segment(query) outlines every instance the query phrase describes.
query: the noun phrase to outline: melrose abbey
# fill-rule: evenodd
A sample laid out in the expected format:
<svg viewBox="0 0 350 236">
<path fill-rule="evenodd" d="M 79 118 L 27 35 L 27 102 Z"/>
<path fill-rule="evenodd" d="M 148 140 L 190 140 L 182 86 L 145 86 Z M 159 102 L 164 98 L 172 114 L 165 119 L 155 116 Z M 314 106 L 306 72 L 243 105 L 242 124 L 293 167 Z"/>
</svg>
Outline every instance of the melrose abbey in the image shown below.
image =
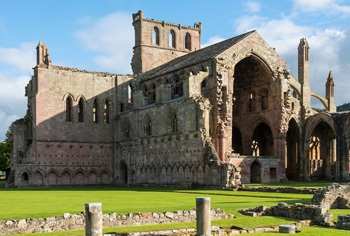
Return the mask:
<svg viewBox="0 0 350 236">
<path fill-rule="evenodd" d="M 298 48 L 298 74 L 295 78 L 286 67 L 286 63 L 264 39 L 254 30 L 201 49 L 201 23 L 195 23 L 193 27 L 144 18 L 143 11 L 132 14 L 135 36 L 135 43 L 131 65 L 134 75 L 123 75 L 104 72 L 93 72 L 59 66 L 52 64 L 47 46 L 41 41 L 37 47 L 37 63 L 34 68 L 34 74 L 25 89 L 25 94 L 28 99 L 28 109 L 25 117 L 14 122 L 11 127 L 14 145 L 11 161 L 11 173 L 7 184 L 14 187 L 37 186 L 94 185 L 102 184 L 183 187 L 229 188 L 244 183 L 323 180 L 349 181 L 350 112 L 337 113 L 334 101 L 334 83 L 331 71 L 325 78 L 325 96 L 312 92 L 309 81 L 309 46 L 306 39 L 301 39 Z M 327 111 L 318 113 L 310 106 L 311 97 L 319 99 Z"/>
</svg>

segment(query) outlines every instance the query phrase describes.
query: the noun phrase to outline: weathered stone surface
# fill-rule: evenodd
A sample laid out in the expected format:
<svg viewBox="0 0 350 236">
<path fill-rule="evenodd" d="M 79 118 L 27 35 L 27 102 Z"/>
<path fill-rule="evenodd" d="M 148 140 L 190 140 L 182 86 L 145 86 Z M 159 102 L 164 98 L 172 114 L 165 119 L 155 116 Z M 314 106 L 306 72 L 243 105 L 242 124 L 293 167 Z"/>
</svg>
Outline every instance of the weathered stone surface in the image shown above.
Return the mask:
<svg viewBox="0 0 350 236">
<path fill-rule="evenodd" d="M 328 210 L 329 209 L 350 209 L 350 183 L 348 184 L 342 185 L 335 183 L 328 187 L 317 190 L 314 195 L 311 201 L 311 204 L 318 205 L 319 205 Z"/>
<path fill-rule="evenodd" d="M 82 214 L 74 214 L 67 218 L 62 217 L 51 217 L 35 219 L 23 219 L 18 221 L 14 220 L 8 221 L 0 221 L 0 235 L 6 235 L 26 233 L 54 232 L 80 229 L 84 229 L 85 225 L 85 216 Z M 169 212 L 163 213 L 156 212 L 134 213 L 126 215 L 122 215 L 114 213 L 107 214 L 103 214 L 103 227 L 113 227 L 124 226 L 141 225 L 165 223 L 187 222 L 196 221 L 196 210 L 190 210 L 195 214 L 189 214 L 184 211 Z M 211 216 L 212 219 L 224 219 L 229 217 L 225 212 L 219 209 L 214 209 Z M 166 217 L 166 213 L 175 216 L 172 218 Z M 230 217 L 234 217 L 232 214 Z"/>
</svg>

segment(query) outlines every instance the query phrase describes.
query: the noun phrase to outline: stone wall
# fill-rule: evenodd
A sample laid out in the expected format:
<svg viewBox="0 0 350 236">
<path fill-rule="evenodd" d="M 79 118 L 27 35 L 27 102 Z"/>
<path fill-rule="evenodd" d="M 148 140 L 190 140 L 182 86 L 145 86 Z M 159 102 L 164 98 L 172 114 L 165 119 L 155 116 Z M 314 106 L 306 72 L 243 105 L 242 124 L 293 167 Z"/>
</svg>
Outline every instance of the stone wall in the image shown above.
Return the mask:
<svg viewBox="0 0 350 236">
<path fill-rule="evenodd" d="M 318 205 L 328 210 L 329 209 L 350 209 L 350 183 L 348 184 L 342 185 L 335 183 L 325 188 L 320 189 L 316 191 L 311 201 L 311 204 Z"/>
<path fill-rule="evenodd" d="M 347 216 L 338 216 L 338 220 L 336 226 L 337 228 L 341 229 L 350 230 L 350 215 L 345 215 Z"/>
<path fill-rule="evenodd" d="M 247 191 L 264 192 L 268 192 L 287 193 L 294 193 L 309 194 L 313 194 L 319 189 L 317 188 L 302 188 L 284 187 L 265 187 L 267 186 L 259 187 L 251 187 L 243 186 L 238 188 L 239 191 Z"/>
<path fill-rule="evenodd" d="M 51 217 L 35 219 L 8 220 L 6 221 L 0 220 L 0 235 L 6 235 L 28 233 L 35 233 L 52 232 L 84 229 L 85 225 L 85 216 L 82 214 L 76 214 L 72 215 L 66 212 L 62 217 Z M 128 226 L 144 225 L 168 223 L 187 222 L 196 221 L 196 211 L 194 210 L 185 211 L 166 212 L 158 213 L 147 212 L 141 213 L 118 214 L 112 213 L 103 215 L 103 228 L 113 227 Z M 210 211 L 212 220 L 219 219 L 233 218 L 233 214 L 225 214 L 224 210 L 214 209 Z"/>
<path fill-rule="evenodd" d="M 241 210 L 240 212 L 243 214 L 253 216 L 253 217 L 258 216 L 263 216 L 267 215 L 285 217 L 302 220 L 312 220 L 314 224 L 325 226 L 329 226 L 333 225 L 333 215 L 329 213 L 325 208 L 315 205 L 306 205 L 299 203 L 295 203 L 294 205 L 290 205 L 282 202 L 275 206 L 268 208 L 264 206 Z"/>
</svg>

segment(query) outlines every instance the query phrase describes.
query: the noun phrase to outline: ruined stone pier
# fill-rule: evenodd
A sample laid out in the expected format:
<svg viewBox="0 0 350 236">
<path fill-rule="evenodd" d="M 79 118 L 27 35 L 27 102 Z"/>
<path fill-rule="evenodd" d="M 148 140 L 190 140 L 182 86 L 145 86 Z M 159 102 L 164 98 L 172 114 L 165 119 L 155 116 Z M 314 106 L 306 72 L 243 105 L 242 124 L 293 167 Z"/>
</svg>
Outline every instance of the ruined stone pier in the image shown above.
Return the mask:
<svg viewBox="0 0 350 236">
<path fill-rule="evenodd" d="M 210 198 L 208 197 L 199 197 L 197 198 L 196 199 L 196 209 L 197 219 L 196 223 L 197 231 L 197 236 L 207 236 L 211 235 L 211 223 L 210 204 Z"/>
<path fill-rule="evenodd" d="M 102 236 L 103 234 L 103 221 L 102 208 L 102 204 L 100 203 L 86 203 L 85 206 L 86 227 L 86 231 L 85 235 L 88 236 Z"/>
</svg>

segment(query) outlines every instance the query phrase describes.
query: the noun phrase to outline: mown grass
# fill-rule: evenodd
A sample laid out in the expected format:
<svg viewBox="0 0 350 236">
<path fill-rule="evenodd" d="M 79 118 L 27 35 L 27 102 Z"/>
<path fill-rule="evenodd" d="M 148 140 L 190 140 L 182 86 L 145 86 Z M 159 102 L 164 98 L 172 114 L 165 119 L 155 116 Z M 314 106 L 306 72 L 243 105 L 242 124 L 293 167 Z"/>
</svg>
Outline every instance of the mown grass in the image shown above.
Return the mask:
<svg viewBox="0 0 350 236">
<path fill-rule="evenodd" d="M 302 194 L 269 193 L 247 192 L 222 191 L 216 190 L 197 190 L 199 191 L 187 190 L 154 189 L 136 188 L 126 188 L 103 187 L 99 188 L 65 189 L 51 189 L 45 190 L 41 189 L 23 190 L 1 190 L 0 219 L 12 219 L 35 218 L 53 216 L 60 216 L 67 212 L 72 214 L 79 213 L 84 209 L 84 203 L 101 202 L 103 206 L 103 213 L 115 212 L 119 214 L 125 214 L 131 212 L 159 212 L 181 210 L 189 210 L 195 208 L 195 198 L 202 196 L 211 196 L 212 208 L 219 208 L 223 209 L 228 213 L 236 213 L 239 209 L 252 207 L 260 205 L 272 206 L 279 202 L 296 203 L 294 202 L 308 203 L 312 195 Z"/>
<path fill-rule="evenodd" d="M 284 187 L 303 188 L 322 188 L 326 187 L 330 185 L 335 182 L 325 181 L 321 181 L 303 182 L 290 181 L 286 182 L 280 182 L 272 183 L 254 184 L 245 184 L 245 186 L 250 187 L 268 186 L 273 187 Z M 348 183 L 346 182 L 338 182 L 341 184 Z"/>
<path fill-rule="evenodd" d="M 285 202 L 291 204 L 298 202 L 306 204 L 311 200 L 312 194 L 304 194 L 271 193 L 251 192 L 241 192 L 218 190 L 187 190 L 136 188 L 104 187 L 95 187 L 93 188 L 49 189 L 17 189 L 13 190 L 1 189 L 0 194 L 2 202 L 0 205 L 0 219 L 8 220 L 12 219 L 35 218 L 53 216 L 60 216 L 67 212 L 73 214 L 81 212 L 84 208 L 84 204 L 90 202 L 101 202 L 103 205 L 103 213 L 117 212 L 117 214 L 125 214 L 131 212 L 159 212 L 181 210 L 189 210 L 195 208 L 195 198 L 206 196 L 211 197 L 211 204 L 212 208 L 219 208 L 224 210 L 228 213 L 232 213 L 237 217 L 233 219 L 219 220 L 212 221 L 212 225 L 224 227 L 234 226 L 244 228 L 252 228 L 261 226 L 287 224 L 296 220 L 277 217 L 257 217 L 255 218 L 242 215 L 237 210 L 263 205 L 268 206 L 275 205 L 280 202 Z M 163 224 L 144 226 L 110 228 L 104 229 L 104 232 L 121 232 L 144 231 L 195 227 L 195 222 L 188 223 Z M 84 230 L 79 231 L 59 232 L 35 234 L 27 234 L 31 236 L 78 235 L 84 235 Z M 315 231 L 320 231 L 317 235 L 346 235 L 339 230 L 315 227 L 310 227 Z M 350 210 L 333 210 L 331 211 L 335 216 L 335 220 L 338 214 L 342 215 L 350 214 Z M 309 227 L 302 230 L 301 235 L 315 235 L 317 234 L 310 234 Z M 326 231 L 329 234 L 321 234 Z M 279 233 L 267 233 L 277 235 Z"/>
</svg>

